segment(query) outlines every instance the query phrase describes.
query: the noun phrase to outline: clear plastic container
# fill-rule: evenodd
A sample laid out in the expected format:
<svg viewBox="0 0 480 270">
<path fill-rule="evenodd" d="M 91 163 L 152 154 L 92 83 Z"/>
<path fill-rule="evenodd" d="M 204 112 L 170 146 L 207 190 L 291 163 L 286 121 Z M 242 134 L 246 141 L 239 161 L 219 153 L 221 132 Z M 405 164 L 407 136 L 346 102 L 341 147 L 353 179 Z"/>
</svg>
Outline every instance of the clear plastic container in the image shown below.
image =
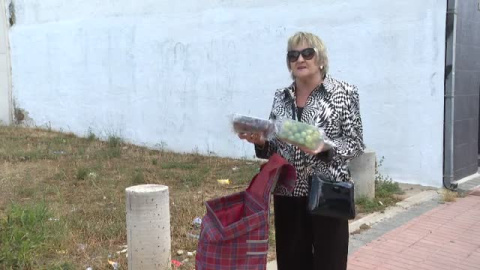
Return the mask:
<svg viewBox="0 0 480 270">
<path fill-rule="evenodd" d="M 270 120 L 253 117 L 239 114 L 232 115 L 232 120 L 233 128 L 236 133 L 258 133 L 263 135 L 265 139 L 271 139 L 275 134 L 275 124 Z"/>
<path fill-rule="evenodd" d="M 300 147 L 304 147 L 309 149 L 313 151 L 319 148 L 322 143 L 326 140 L 325 134 L 323 130 L 311 125 L 301 122 L 288 119 L 280 119 L 275 122 L 277 137 L 283 141 Z M 329 147 L 332 145 L 327 145 L 325 146 Z"/>
</svg>

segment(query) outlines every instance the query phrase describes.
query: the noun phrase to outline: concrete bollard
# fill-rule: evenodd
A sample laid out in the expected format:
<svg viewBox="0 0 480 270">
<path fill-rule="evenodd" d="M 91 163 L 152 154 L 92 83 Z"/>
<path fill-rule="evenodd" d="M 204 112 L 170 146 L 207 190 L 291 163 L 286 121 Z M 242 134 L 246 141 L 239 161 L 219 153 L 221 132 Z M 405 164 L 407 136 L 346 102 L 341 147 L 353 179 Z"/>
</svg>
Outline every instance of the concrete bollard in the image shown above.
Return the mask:
<svg viewBox="0 0 480 270">
<path fill-rule="evenodd" d="M 362 155 L 353 159 L 350 163 L 349 167 L 353 181 L 355 182 L 355 199 L 362 197 L 373 198 L 375 197 L 375 169 L 376 157 L 375 152 L 370 150 L 366 149 Z"/>
<path fill-rule="evenodd" d="M 126 188 L 126 211 L 128 258 L 128 270 L 170 269 L 171 259 L 170 213 L 169 208 L 169 194 L 167 186 L 148 184 L 150 185 L 139 185 Z"/>
</svg>

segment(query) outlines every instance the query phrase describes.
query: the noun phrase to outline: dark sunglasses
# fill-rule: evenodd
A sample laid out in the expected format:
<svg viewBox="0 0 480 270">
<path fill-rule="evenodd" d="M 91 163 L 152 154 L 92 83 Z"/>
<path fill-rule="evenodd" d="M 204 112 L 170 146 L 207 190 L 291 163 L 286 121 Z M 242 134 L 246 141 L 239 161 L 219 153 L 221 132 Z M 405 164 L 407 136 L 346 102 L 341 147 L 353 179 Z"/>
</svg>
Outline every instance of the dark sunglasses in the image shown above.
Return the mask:
<svg viewBox="0 0 480 270">
<path fill-rule="evenodd" d="M 315 52 L 316 52 L 314 48 L 306 48 L 301 51 L 297 51 L 293 50 L 292 51 L 288 51 L 287 55 L 287 59 L 291 62 L 296 62 L 301 54 L 304 60 L 310 60 L 315 56 Z"/>
</svg>

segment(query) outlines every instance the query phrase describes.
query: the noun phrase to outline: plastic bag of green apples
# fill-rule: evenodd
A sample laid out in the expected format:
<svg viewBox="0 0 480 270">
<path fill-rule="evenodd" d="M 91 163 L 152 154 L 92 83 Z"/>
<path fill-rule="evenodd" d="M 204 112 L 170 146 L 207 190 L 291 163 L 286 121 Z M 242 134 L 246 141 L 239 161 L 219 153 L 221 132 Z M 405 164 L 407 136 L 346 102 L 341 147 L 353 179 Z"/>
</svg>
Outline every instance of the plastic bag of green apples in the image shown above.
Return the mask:
<svg viewBox="0 0 480 270">
<path fill-rule="evenodd" d="M 301 147 L 307 148 L 311 150 L 315 150 L 319 148 L 322 143 L 325 143 L 325 149 L 331 148 L 332 144 L 328 138 L 324 134 L 323 130 L 311 125 L 301 122 L 293 120 L 287 119 L 282 119 L 275 122 L 276 130 L 277 137 L 283 141 Z"/>
<path fill-rule="evenodd" d="M 307 148 L 311 150 L 316 150 L 324 142 L 327 149 L 334 145 L 324 134 L 323 130 L 311 125 L 301 122 L 289 119 L 269 120 L 236 114 L 232 117 L 233 128 L 236 133 L 261 133 L 266 139 L 270 139 L 276 136 L 278 139 L 297 146 Z"/>
</svg>

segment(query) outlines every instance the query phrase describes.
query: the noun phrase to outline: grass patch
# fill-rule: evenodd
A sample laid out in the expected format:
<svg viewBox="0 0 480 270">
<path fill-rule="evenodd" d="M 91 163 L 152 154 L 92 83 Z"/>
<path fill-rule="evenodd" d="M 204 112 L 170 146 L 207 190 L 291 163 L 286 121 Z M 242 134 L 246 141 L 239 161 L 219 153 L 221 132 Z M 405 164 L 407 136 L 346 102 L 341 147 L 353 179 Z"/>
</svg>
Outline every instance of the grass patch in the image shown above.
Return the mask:
<svg viewBox="0 0 480 270">
<path fill-rule="evenodd" d="M 397 182 L 393 182 L 393 180 L 376 180 L 375 183 L 375 189 L 376 197 L 379 198 L 386 198 L 396 194 L 403 194 L 402 190 Z"/>
<path fill-rule="evenodd" d="M 111 269 L 108 259 L 118 262 L 121 269 L 127 269 L 127 262 L 124 254 L 117 254 L 126 244 L 125 187 L 141 184 L 157 184 L 169 186 L 172 242 L 172 258 L 176 258 L 176 250 L 195 251 L 198 240 L 186 236 L 192 229 L 192 222 L 195 217 L 202 217 L 205 213 L 204 201 L 244 190 L 254 175 L 258 172 L 260 162 L 204 156 L 197 154 L 178 154 L 166 151 L 164 145 L 157 150 L 149 149 L 128 144 L 116 136 L 110 136 L 105 142 L 92 135 L 82 138 L 74 135 L 40 129 L 32 129 L 16 127 L 0 127 L 0 203 L 0 220 L 5 223 L 8 216 L 12 216 L 9 209 L 10 202 L 36 205 L 42 203 L 48 206 L 47 221 L 43 221 L 46 241 L 34 246 L 22 260 L 22 255 L 13 255 L 10 247 L 8 263 L 4 257 L 0 265 L 0 269 L 30 269 L 26 265 L 30 263 L 33 269 L 84 269 L 89 266 L 95 269 Z M 216 179 L 230 179 L 231 185 L 219 185 Z M 24 230 L 17 222 L 9 230 Z M 193 269 L 193 260 L 185 264 L 185 269 Z M 51 226 L 55 226 L 54 237 L 49 237 Z M 50 217 L 58 220 L 49 222 Z M 5 231 L 2 226 L 0 234 Z"/>
<path fill-rule="evenodd" d="M 101 160 L 104 159 L 112 159 L 121 157 L 122 153 L 122 147 L 123 141 L 120 137 L 113 135 L 112 135 L 108 137 L 107 141 L 107 145 L 108 147 L 102 149 L 102 150 L 97 153 L 97 158 Z"/>
<path fill-rule="evenodd" d="M 357 211 L 368 213 L 374 212 L 385 208 L 380 204 L 378 200 L 365 197 L 361 197 L 356 200 L 356 203 Z"/>
<path fill-rule="evenodd" d="M 192 170 L 197 168 L 197 164 L 193 164 L 188 162 L 168 162 L 166 163 L 162 163 L 161 166 L 162 169 L 175 169 L 188 170 Z"/>
<path fill-rule="evenodd" d="M 13 204 L 7 209 L 5 218 L 0 221 L 0 265 L 6 266 L 6 269 L 34 269 L 35 265 L 44 260 L 43 256 L 53 249 L 63 237 L 60 221 L 53 219 L 45 204 L 39 202 L 38 204 L 26 205 Z"/>
<path fill-rule="evenodd" d="M 63 262 L 65 263 L 60 263 L 53 265 L 50 266 L 46 269 L 49 270 L 74 270 L 76 269 L 74 265 L 73 264 L 68 262 Z"/>
<path fill-rule="evenodd" d="M 77 169 L 76 178 L 78 180 L 84 180 L 88 177 L 89 171 L 87 168 L 82 167 Z"/>
<path fill-rule="evenodd" d="M 106 147 L 108 148 L 103 148 L 99 151 L 97 151 L 94 158 L 100 160 L 108 160 L 117 158 L 121 157 L 122 153 L 122 149 L 120 147 L 116 147 L 112 148 L 113 147 Z"/>
<path fill-rule="evenodd" d="M 210 171 L 211 170 L 207 167 L 202 167 L 201 169 L 197 170 L 194 171 L 190 170 L 183 180 L 184 185 L 187 187 L 199 187 L 202 183 L 207 177 Z"/>
<path fill-rule="evenodd" d="M 135 171 L 132 178 L 132 185 L 138 185 L 145 184 L 145 178 L 142 170 L 140 169 L 135 169 Z"/>
<path fill-rule="evenodd" d="M 36 193 L 36 189 L 33 187 L 25 187 L 23 188 L 17 188 L 16 191 L 16 195 L 20 198 L 30 198 L 34 197 L 35 193 Z"/>
<path fill-rule="evenodd" d="M 373 212 L 382 211 L 386 208 L 395 204 L 401 200 L 396 196 L 404 193 L 397 183 L 390 180 L 375 180 L 375 198 L 371 199 L 365 197 L 356 199 L 356 203 L 357 209 L 360 212 L 369 213 Z"/>
</svg>

